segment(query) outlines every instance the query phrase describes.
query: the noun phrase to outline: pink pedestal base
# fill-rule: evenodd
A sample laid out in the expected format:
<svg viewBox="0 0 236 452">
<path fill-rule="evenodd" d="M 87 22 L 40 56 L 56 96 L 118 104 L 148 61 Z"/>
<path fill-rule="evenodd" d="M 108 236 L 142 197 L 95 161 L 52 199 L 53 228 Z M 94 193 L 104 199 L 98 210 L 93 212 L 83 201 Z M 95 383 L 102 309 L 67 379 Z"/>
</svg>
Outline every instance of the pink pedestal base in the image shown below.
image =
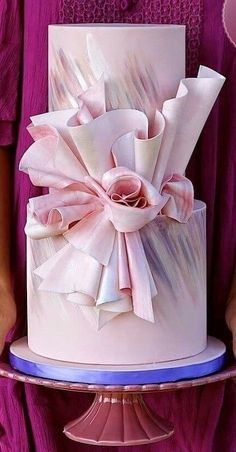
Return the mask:
<svg viewBox="0 0 236 452">
<path fill-rule="evenodd" d="M 64 429 L 65 435 L 72 440 L 93 445 L 110 446 L 121 446 L 138 445 L 157 442 L 169 438 L 174 432 L 174 428 L 171 422 L 151 412 L 144 403 L 142 396 L 142 392 L 165 388 L 176 388 L 184 382 L 178 382 L 155 384 L 149 382 L 171 381 L 171 376 L 179 380 L 181 376 L 189 379 L 191 375 L 197 377 L 203 374 L 215 372 L 221 368 L 224 362 L 225 350 L 224 344 L 217 339 L 209 337 L 207 350 L 191 359 L 141 366 L 110 366 L 86 365 L 79 363 L 62 362 L 38 356 L 29 349 L 26 337 L 16 341 L 10 346 L 10 361 L 16 372 L 12 378 L 16 378 L 26 382 L 46 385 L 50 387 L 80 391 L 88 390 L 96 393 L 94 400 L 90 408 L 80 417 L 67 424 Z M 183 384 L 196 384 L 199 380 L 186 380 Z M 25 373 L 24 377 L 19 371 Z M 195 369 L 192 374 L 191 368 Z M 142 381 L 142 385 L 138 384 Z"/>
<path fill-rule="evenodd" d="M 206 376 L 201 378 L 158 384 L 132 385 L 102 385 L 65 382 L 30 376 L 15 370 L 6 363 L 0 363 L 0 376 L 20 381 L 27 384 L 34 384 L 54 389 L 81 392 L 97 393 L 96 394 L 93 404 L 85 414 L 65 426 L 64 432 L 71 440 L 97 445 L 108 445 L 112 446 L 121 445 L 135 445 L 156 442 L 168 438 L 173 432 L 173 427 L 169 421 L 151 413 L 142 400 L 141 393 L 153 393 L 161 391 L 172 391 L 214 383 L 228 379 L 236 379 L 236 365 L 227 368 L 215 374 Z"/>
<path fill-rule="evenodd" d="M 150 412 L 146 406 L 141 395 L 137 394 L 113 393 L 102 393 L 96 395 L 92 405 L 85 414 L 65 426 L 64 433 L 71 439 L 79 442 L 97 445 L 118 446 L 123 446 L 144 444 L 163 440 L 171 436 L 174 431 L 173 425 L 168 421 Z"/>
</svg>

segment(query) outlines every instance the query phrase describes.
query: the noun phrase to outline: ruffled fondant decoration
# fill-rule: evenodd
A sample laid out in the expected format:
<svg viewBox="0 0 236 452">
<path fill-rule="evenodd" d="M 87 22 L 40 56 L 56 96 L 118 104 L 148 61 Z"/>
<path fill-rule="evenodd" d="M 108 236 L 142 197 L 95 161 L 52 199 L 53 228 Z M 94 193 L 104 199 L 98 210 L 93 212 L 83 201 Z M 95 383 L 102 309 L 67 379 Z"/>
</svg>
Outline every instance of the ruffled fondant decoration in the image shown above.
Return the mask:
<svg viewBox="0 0 236 452">
<path fill-rule="evenodd" d="M 179 222 L 187 222 L 193 210 L 193 188 L 191 183 L 183 174 L 204 123 L 223 84 L 225 78 L 208 68 L 201 68 L 198 78 L 181 80 L 176 98 L 165 101 L 162 112 L 156 111 L 154 123 L 149 127 L 148 120 L 144 113 L 137 110 L 127 109 L 105 111 L 105 91 L 103 78 L 79 96 L 80 108 L 53 112 L 33 117 L 29 130 L 35 141 L 24 155 L 20 163 L 20 169 L 28 174 L 34 185 L 49 187 L 49 194 L 29 200 L 26 232 L 29 237 L 36 239 L 62 234 L 66 244 L 52 257 L 34 271 L 42 280 L 38 289 L 67 294 L 68 301 L 78 304 L 85 315 L 96 328 L 100 328 L 114 316 L 133 310 L 136 315 L 148 321 L 154 322 L 152 303 L 158 292 L 145 253 L 139 231 L 159 214 L 167 216 Z"/>
</svg>

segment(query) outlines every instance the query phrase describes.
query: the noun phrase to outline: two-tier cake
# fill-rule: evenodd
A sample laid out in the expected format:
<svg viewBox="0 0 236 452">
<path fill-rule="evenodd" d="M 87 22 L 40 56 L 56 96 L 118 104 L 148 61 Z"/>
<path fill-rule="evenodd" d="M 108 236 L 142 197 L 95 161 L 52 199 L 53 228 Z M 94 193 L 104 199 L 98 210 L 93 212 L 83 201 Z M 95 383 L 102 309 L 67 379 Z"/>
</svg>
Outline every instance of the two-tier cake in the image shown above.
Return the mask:
<svg viewBox="0 0 236 452">
<path fill-rule="evenodd" d="M 27 241 L 28 341 L 30 351 L 44 357 L 68 362 L 113 365 L 126 365 L 155 363 L 185 358 L 201 353 L 207 346 L 206 317 L 206 238 L 205 234 L 206 206 L 200 201 L 193 201 L 193 186 L 185 176 L 185 170 L 200 133 L 225 78 L 210 69 L 201 67 L 197 78 L 185 79 L 185 26 L 143 26 L 97 25 L 93 26 L 49 26 L 49 98 L 50 112 L 33 117 L 29 130 L 35 141 L 22 158 L 20 169 L 27 172 L 33 184 L 49 188 L 49 194 L 29 200 L 26 229 Z"/>
</svg>

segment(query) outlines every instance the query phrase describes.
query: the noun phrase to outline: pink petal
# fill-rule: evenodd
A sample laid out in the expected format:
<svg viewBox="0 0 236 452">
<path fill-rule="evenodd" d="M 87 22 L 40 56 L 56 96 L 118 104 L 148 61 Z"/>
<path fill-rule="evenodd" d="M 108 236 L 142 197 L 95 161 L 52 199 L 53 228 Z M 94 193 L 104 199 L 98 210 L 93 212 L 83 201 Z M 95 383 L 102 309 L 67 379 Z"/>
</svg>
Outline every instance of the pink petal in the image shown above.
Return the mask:
<svg viewBox="0 0 236 452">
<path fill-rule="evenodd" d="M 58 228 L 63 228 L 70 225 L 73 221 L 78 221 L 82 218 L 102 205 L 101 204 L 98 198 L 94 195 L 79 191 L 61 190 L 58 192 L 30 199 L 29 203 L 31 211 L 34 213 L 39 222 L 46 225 L 58 223 Z"/>
<path fill-rule="evenodd" d="M 37 186 L 50 187 L 58 189 L 66 187 L 79 181 L 83 182 L 86 172 L 80 163 L 60 136 L 48 136 L 40 139 L 31 145 L 22 158 L 20 162 L 20 170 L 28 173 L 33 184 Z"/>
<path fill-rule="evenodd" d="M 33 272 L 44 279 L 39 287 L 40 290 L 51 291 L 57 293 L 66 293 L 81 292 L 95 299 L 96 298 L 101 275 L 102 267 L 97 261 L 90 256 L 79 251 L 69 244 L 67 244 Z"/>
<path fill-rule="evenodd" d="M 130 295 L 125 292 L 121 292 L 119 289 L 119 272 L 118 247 L 117 232 L 115 237 L 114 244 L 111 256 L 108 265 L 103 267 L 102 275 L 101 276 L 98 295 L 96 304 L 99 309 L 109 311 L 120 312 L 118 313 L 126 312 L 132 310 L 132 303 Z"/>
<path fill-rule="evenodd" d="M 104 265 L 108 265 L 113 248 L 115 236 L 115 230 L 108 218 L 105 211 L 103 210 L 99 212 L 93 212 L 74 226 L 64 235 L 65 239 L 77 249 L 95 258 L 100 263 Z"/>
<path fill-rule="evenodd" d="M 131 285 L 129 268 L 125 237 L 123 233 L 118 232 L 117 234 L 118 242 L 118 264 L 119 284 L 119 288 L 122 292 L 126 293 L 131 294 Z"/>
<path fill-rule="evenodd" d="M 125 234 L 125 236 L 129 266 L 131 280 L 132 290 L 132 296 L 134 313 L 145 320 L 152 322 L 154 322 L 154 316 L 152 304 L 152 296 L 150 280 L 149 267 L 144 250 L 142 242 L 140 236 L 139 232 Z"/>
<path fill-rule="evenodd" d="M 106 113 L 87 124 L 75 127 L 69 127 L 69 131 L 76 147 L 89 174 L 97 181 L 101 181 L 103 174 L 110 169 L 114 167 L 114 161 L 111 152 L 113 143 L 121 136 L 130 131 L 138 129 L 145 134 L 147 133 L 147 119 L 144 113 L 136 110 L 123 109 L 121 110 L 114 110 Z"/>
<path fill-rule="evenodd" d="M 165 205 L 162 210 L 162 214 L 170 217 L 180 222 L 185 223 L 187 222 L 191 215 L 193 210 L 194 194 L 193 186 L 190 180 L 185 177 L 180 175 L 174 174 L 170 179 L 170 180 L 163 184 L 162 191 L 163 194 L 169 195 L 169 199 Z"/>
<path fill-rule="evenodd" d="M 79 100 L 81 100 L 87 108 L 92 118 L 96 118 L 100 116 L 106 112 L 105 97 L 105 88 L 104 79 L 102 76 L 102 78 L 98 80 L 96 84 L 90 86 L 86 91 L 82 92 L 79 96 Z"/>
</svg>

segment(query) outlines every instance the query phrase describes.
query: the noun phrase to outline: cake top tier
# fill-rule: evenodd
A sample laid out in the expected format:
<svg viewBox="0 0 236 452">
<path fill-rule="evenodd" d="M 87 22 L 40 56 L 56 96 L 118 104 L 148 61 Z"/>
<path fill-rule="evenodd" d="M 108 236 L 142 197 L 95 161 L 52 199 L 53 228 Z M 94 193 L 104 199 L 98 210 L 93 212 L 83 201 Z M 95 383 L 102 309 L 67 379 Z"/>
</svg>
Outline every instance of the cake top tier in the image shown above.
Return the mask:
<svg viewBox="0 0 236 452">
<path fill-rule="evenodd" d="M 134 108 L 145 111 L 150 119 L 156 109 L 161 109 L 164 100 L 175 96 L 179 82 L 185 76 L 185 27 L 176 25 L 133 25 L 111 24 L 95 24 L 87 25 L 53 25 L 49 27 L 49 105 L 52 110 L 77 106 L 78 95 L 103 77 L 105 81 L 107 109 L 128 108 Z"/>
</svg>

